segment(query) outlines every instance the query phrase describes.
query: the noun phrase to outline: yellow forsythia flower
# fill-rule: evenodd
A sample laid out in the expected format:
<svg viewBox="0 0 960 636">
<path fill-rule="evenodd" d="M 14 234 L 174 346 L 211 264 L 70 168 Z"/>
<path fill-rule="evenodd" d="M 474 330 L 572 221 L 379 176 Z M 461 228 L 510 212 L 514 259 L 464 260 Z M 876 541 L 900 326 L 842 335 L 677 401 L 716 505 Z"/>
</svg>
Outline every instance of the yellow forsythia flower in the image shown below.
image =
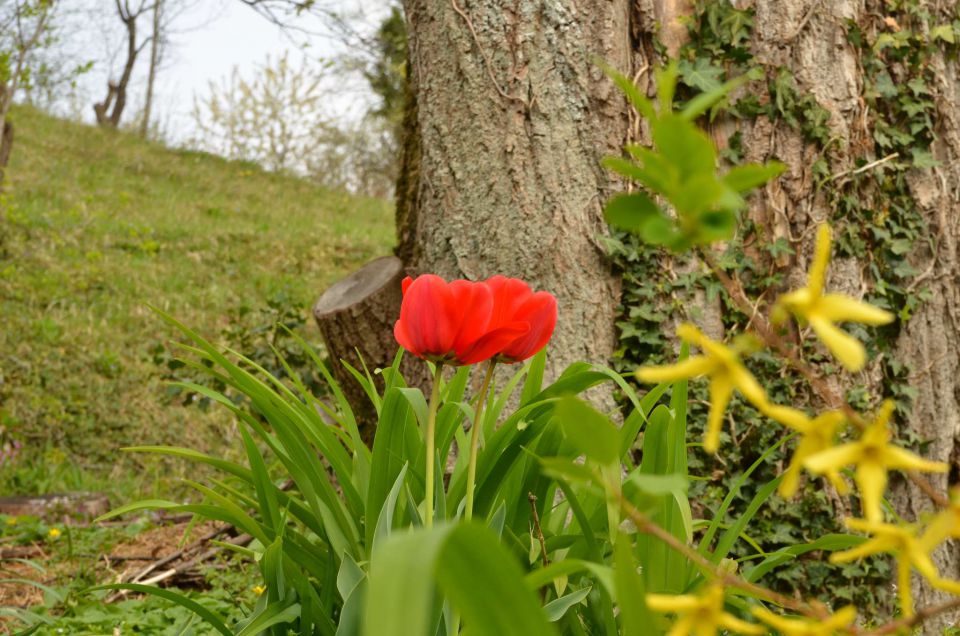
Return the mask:
<svg viewBox="0 0 960 636">
<path fill-rule="evenodd" d="M 266 587 L 261 585 L 257 585 L 252 588 L 252 589 L 255 594 L 259 596 L 263 594 L 266 590 Z"/>
<path fill-rule="evenodd" d="M 845 629 L 855 620 L 857 612 L 855 606 L 845 606 L 824 621 L 816 621 L 811 619 L 795 617 L 787 617 L 775 614 L 765 608 L 759 607 L 753 608 L 752 612 L 754 616 L 768 625 L 784 636 L 833 636 L 839 631 L 846 633 Z"/>
<path fill-rule="evenodd" d="M 48 532 L 48 537 L 52 539 L 56 539 L 62 535 L 61 531 L 57 528 L 50 528 Z"/>
<path fill-rule="evenodd" d="M 869 533 L 874 535 L 862 544 L 849 550 L 833 553 L 830 558 L 831 563 L 845 563 L 867 556 L 880 553 L 893 554 L 897 560 L 897 587 L 904 616 L 909 617 L 914 615 L 914 609 L 911 588 L 911 570 L 915 569 L 922 575 L 936 584 L 941 581 L 939 574 L 929 555 L 930 550 L 916 535 L 917 528 L 913 525 L 903 526 L 868 521 L 861 519 L 847 519 L 846 524 L 849 528 Z"/>
<path fill-rule="evenodd" d="M 810 325 L 820 339 L 840 362 L 850 371 L 859 371 L 866 361 L 865 349 L 859 341 L 837 327 L 835 323 L 849 321 L 872 325 L 888 324 L 895 315 L 864 302 L 839 294 L 824 294 L 823 290 L 831 246 L 831 233 L 829 225 L 823 224 L 819 228 L 814 257 L 808 276 L 807 286 L 781 296 L 776 302 L 773 317 L 776 322 L 782 322 L 787 311 L 798 319 Z"/>
<path fill-rule="evenodd" d="M 710 404 L 707 429 L 704 441 L 704 450 L 713 453 L 718 449 L 724 411 L 730 400 L 735 388 L 762 411 L 768 403 L 767 397 L 762 387 L 743 365 L 738 350 L 709 339 L 694 324 L 686 323 L 678 327 L 677 334 L 684 341 L 700 348 L 702 355 L 691 356 L 677 364 L 658 367 L 643 367 L 637 371 L 637 376 L 641 381 L 651 383 L 667 382 L 706 375 L 710 380 L 709 390 Z"/>
<path fill-rule="evenodd" d="M 686 636 L 691 633 L 700 636 L 714 636 L 720 628 L 743 634 L 763 634 L 767 631 L 762 627 L 742 620 L 724 611 L 725 592 L 721 584 L 716 583 L 708 585 L 700 595 L 674 595 L 646 594 L 647 605 L 655 611 L 665 613 L 669 611 L 678 615 L 667 636 Z"/>
<path fill-rule="evenodd" d="M 800 433 L 801 437 L 778 489 L 782 497 L 791 498 L 797 492 L 801 467 L 806 459 L 822 451 L 832 448 L 838 429 L 847 419 L 841 411 L 828 411 L 811 420 L 804 412 L 786 406 L 770 405 L 764 413 L 784 425 Z M 840 493 L 848 492 L 848 486 L 837 469 L 831 468 L 825 471 L 826 476 Z"/>
<path fill-rule="evenodd" d="M 885 400 L 876 417 L 862 433 L 858 441 L 841 445 L 816 454 L 804 460 L 804 466 L 813 473 L 821 474 L 850 465 L 856 465 L 855 477 L 865 517 L 871 522 L 881 522 L 883 517 L 881 503 L 888 479 L 887 470 L 898 469 L 934 472 L 947 472 L 948 464 L 926 460 L 905 449 L 889 444 L 891 436 L 888 424 L 894 408 L 893 400 Z"/>
<path fill-rule="evenodd" d="M 950 505 L 935 515 L 928 525 L 921 538 L 924 544 L 931 550 L 947 539 L 960 539 L 960 488 L 954 488 L 951 492 Z"/>
</svg>

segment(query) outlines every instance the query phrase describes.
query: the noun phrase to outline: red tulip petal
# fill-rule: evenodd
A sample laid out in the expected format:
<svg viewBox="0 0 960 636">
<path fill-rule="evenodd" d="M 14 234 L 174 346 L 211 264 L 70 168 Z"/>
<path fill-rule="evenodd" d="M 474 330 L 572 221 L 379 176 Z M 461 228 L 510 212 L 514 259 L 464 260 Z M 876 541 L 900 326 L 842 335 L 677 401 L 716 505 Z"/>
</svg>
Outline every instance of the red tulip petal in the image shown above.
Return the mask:
<svg viewBox="0 0 960 636">
<path fill-rule="evenodd" d="M 402 280 L 401 287 L 402 294 L 405 295 L 413 280 L 409 275 Z"/>
<path fill-rule="evenodd" d="M 487 332 L 493 305 L 492 293 L 485 284 L 459 280 L 450 284 L 453 300 L 453 305 L 450 310 L 456 317 L 457 331 L 453 344 L 453 351 L 460 351 L 470 347 Z"/>
<path fill-rule="evenodd" d="M 440 277 L 433 275 L 422 275 L 409 284 L 401 306 L 401 314 L 402 330 L 409 336 L 410 350 L 421 357 L 432 355 L 444 355 L 452 350 L 453 341 L 456 334 L 456 327 L 451 318 L 449 309 L 452 304 L 452 295 L 446 282 Z"/>
<path fill-rule="evenodd" d="M 418 354 L 412 341 L 405 329 L 404 324 L 401 320 L 397 320 L 394 327 L 394 336 L 399 345 L 416 356 Z"/>
<path fill-rule="evenodd" d="M 527 359 L 541 350 L 549 341 L 554 331 L 557 319 L 557 303 L 554 296 L 546 292 L 537 292 L 520 307 L 516 314 L 517 319 L 529 321 L 530 327 L 528 332 L 505 346 L 502 354 L 504 358 L 517 362 Z"/>
<path fill-rule="evenodd" d="M 531 326 L 525 322 L 515 322 L 486 333 L 468 349 L 461 351 L 457 351 L 457 359 L 462 364 L 474 364 L 488 359 L 498 354 L 504 347 L 525 334 Z"/>
<path fill-rule="evenodd" d="M 490 327 L 492 329 L 508 324 L 517 320 L 516 311 L 533 293 L 528 284 L 519 279 L 496 275 L 483 282 L 492 290 L 494 301 L 494 308 L 491 316 Z"/>
</svg>

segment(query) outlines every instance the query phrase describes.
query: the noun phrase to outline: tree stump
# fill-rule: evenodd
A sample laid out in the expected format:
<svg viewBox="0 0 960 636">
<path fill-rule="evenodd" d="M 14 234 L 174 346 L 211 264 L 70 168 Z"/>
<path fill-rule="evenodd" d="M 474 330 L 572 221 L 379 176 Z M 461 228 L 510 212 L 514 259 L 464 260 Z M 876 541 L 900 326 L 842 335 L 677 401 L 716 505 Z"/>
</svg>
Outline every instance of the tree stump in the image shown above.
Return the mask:
<svg viewBox="0 0 960 636">
<path fill-rule="evenodd" d="M 403 263 L 394 256 L 385 256 L 372 261 L 330 287 L 323 293 L 314 306 L 313 313 L 331 359 L 333 375 L 341 387 L 354 412 L 364 440 L 369 445 L 372 441 L 377 419 L 375 408 L 360 385 L 341 361 L 345 361 L 362 372 L 361 359 L 371 371 L 391 365 L 399 347 L 393 335 L 393 327 L 399 316 L 402 297 L 401 282 L 405 274 Z M 425 364 L 409 355 L 400 368 L 409 386 L 422 386 L 427 376 Z M 382 377 L 374 375 L 379 391 L 383 388 Z"/>
</svg>

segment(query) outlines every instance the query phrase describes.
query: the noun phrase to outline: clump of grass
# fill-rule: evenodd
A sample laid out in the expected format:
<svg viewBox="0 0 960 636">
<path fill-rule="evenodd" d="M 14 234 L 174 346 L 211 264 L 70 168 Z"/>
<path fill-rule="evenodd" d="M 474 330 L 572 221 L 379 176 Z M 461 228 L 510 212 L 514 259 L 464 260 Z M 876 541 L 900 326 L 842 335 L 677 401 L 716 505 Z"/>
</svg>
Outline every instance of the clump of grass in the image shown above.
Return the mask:
<svg viewBox="0 0 960 636">
<path fill-rule="evenodd" d="M 218 414 L 173 406 L 163 398 L 164 386 L 154 352 L 171 336 L 146 306 L 149 302 L 215 337 L 242 308 L 258 308 L 279 295 L 304 311 L 323 288 L 365 260 L 387 252 L 393 241 L 392 209 L 387 202 L 324 189 L 306 181 L 200 153 L 172 150 L 130 135 L 62 121 L 23 107 L 13 110 L 17 139 L 0 208 L 0 432 L 24 444 L 20 461 L 0 468 L 0 491 L 40 492 L 63 489 L 128 490 L 177 476 L 159 465 L 139 467 L 140 484 L 129 483 L 130 467 L 118 464 L 116 448 L 130 443 L 169 442 L 203 448 L 218 445 L 230 429 Z M 302 329 L 309 340 L 317 340 L 308 321 Z"/>
</svg>

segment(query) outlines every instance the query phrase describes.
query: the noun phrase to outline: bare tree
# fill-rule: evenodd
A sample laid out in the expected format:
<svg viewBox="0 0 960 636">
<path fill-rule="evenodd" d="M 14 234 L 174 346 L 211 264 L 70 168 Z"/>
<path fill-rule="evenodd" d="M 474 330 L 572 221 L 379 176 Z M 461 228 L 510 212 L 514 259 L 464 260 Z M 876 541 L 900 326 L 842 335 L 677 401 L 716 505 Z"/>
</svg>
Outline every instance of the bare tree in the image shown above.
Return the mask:
<svg viewBox="0 0 960 636">
<path fill-rule="evenodd" d="M 150 60 L 140 132 L 141 136 L 146 137 L 149 130 L 153 104 L 155 84 L 160 58 L 160 51 L 163 38 L 165 0 L 155 0 L 153 7 L 151 44 L 150 45 Z"/>
<path fill-rule="evenodd" d="M 104 100 L 94 105 L 94 109 L 98 125 L 114 128 L 118 126 L 127 102 L 127 93 L 137 58 L 142 51 L 154 38 L 148 37 L 138 42 L 137 20 L 155 6 L 146 0 L 139 0 L 133 4 L 128 0 L 114 0 L 117 13 L 124 26 L 126 33 L 126 56 L 120 78 L 116 81 L 108 80 L 107 94 Z"/>
<path fill-rule="evenodd" d="M 29 55 L 38 47 L 44 45 L 47 29 L 56 4 L 56 0 L 0 0 L 0 132 L 0 186 L 2 183 L 5 169 L 12 151 L 14 135 L 13 126 L 7 119 L 14 98 L 27 76 L 27 64 Z"/>
</svg>

